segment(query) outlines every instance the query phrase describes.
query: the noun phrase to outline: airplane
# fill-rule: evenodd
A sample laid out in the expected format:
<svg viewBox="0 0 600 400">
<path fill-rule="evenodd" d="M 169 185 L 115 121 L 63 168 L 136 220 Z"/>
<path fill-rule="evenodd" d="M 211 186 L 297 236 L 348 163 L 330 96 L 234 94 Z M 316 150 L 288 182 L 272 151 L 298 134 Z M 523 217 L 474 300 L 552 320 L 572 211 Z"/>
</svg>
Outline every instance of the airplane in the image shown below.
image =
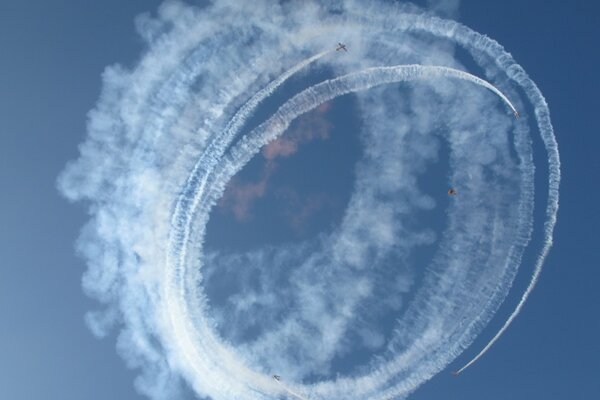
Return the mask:
<svg viewBox="0 0 600 400">
<path fill-rule="evenodd" d="M 514 114 L 516 118 L 519 118 L 519 113 L 516 111 L 514 111 Z"/>
<path fill-rule="evenodd" d="M 338 42 L 338 48 L 337 46 L 336 51 L 345 50 L 343 51 L 347 52 L 347 49 L 345 44 Z"/>
<path fill-rule="evenodd" d="M 460 374 L 459 373 L 458 371 L 454 371 L 450 373 L 452 374 L 452 375 L 456 377 Z"/>
<path fill-rule="evenodd" d="M 272 376 L 274 380 L 279 381 L 281 380 L 281 377 L 278 375 L 274 375 Z"/>
<path fill-rule="evenodd" d="M 448 195 L 452 196 L 457 194 L 457 190 L 454 188 L 450 188 L 448 191 Z"/>
</svg>

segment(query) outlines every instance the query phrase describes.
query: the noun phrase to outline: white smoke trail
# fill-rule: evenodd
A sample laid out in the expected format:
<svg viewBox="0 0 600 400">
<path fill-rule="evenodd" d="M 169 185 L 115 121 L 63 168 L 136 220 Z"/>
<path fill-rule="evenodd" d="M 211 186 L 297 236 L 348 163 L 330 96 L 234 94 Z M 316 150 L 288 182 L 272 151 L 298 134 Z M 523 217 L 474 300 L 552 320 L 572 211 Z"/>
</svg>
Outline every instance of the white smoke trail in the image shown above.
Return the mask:
<svg viewBox="0 0 600 400">
<path fill-rule="evenodd" d="M 408 25 L 398 24 L 402 29 L 426 31 L 437 35 L 451 39 L 477 57 L 481 58 L 480 53 L 486 54 L 490 59 L 486 62 L 507 73 L 508 77 L 515 82 L 522 88 L 533 105 L 541 136 L 548 153 L 549 173 L 548 203 L 546 209 L 547 220 L 544 224 L 544 245 L 539 255 L 529 284 L 516 307 L 505 323 L 487 345 L 471 360 L 455 373 L 459 374 L 483 356 L 508 328 L 519 313 L 538 281 L 545 260 L 552 246 L 552 238 L 557 216 L 559 202 L 560 166 L 558 147 L 550 120 L 548 106 L 540 90 L 528 76 L 522 67 L 516 63 L 510 55 L 504 51 L 501 45 L 489 37 L 483 36 L 460 24 L 453 21 L 442 20 L 434 17 L 417 16 Z M 518 115 L 517 110 L 506 99 L 514 113 Z M 370 15 L 375 19 L 380 19 L 379 15 Z"/>
<path fill-rule="evenodd" d="M 458 356 L 476 337 L 506 296 L 531 236 L 533 220 L 533 164 L 526 105 L 532 106 L 548 156 L 549 192 L 543 245 L 532 280 L 517 307 L 497 335 L 463 370 L 482 356 L 514 320 L 536 284 L 551 243 L 558 205 L 559 159 L 547 106 L 537 87 L 499 44 L 457 23 L 425 15 L 414 7 L 346 0 L 318 3 L 306 2 L 274 6 L 269 1 L 251 4 L 223 1 L 202 10 L 171 1 L 162 6 L 156 19 L 141 19 L 138 26 L 149 42 L 149 52 L 132 72 L 113 67 L 105 75 L 105 89 L 96 109 L 90 115 L 89 136 L 79 160 L 69 166 L 59 181 L 61 189 L 70 199 L 90 199 L 92 218 L 79 244 L 90 268 L 83 281 L 87 292 L 107 305 L 107 312 L 90 314 L 88 322 L 98 336 L 115 324 L 123 325 L 118 348 L 130 364 L 143 370 L 136 387 L 155 399 L 175 397 L 181 377 L 198 395 L 218 399 L 269 399 L 282 394 L 281 386 L 269 378 L 272 372 L 284 373 L 294 383 L 283 386 L 287 393 L 302 399 L 349 398 L 383 399 L 405 397 Z M 231 179 L 266 144 L 283 133 L 294 119 L 324 102 L 354 92 L 364 126 L 360 134 L 366 150 L 357 167 L 355 188 L 340 225 L 316 241 L 226 255 L 203 250 L 210 211 Z M 461 194 L 449 208 L 447 226 L 437 242 L 434 234 L 411 224 L 411 217 L 434 207 L 436 202 L 417 185 L 424 169 L 438 157 L 440 139 L 448 144 L 452 181 L 461 182 Z M 375 331 L 370 335 L 386 344 L 362 368 L 331 381 L 316 382 L 308 377 L 331 371 L 334 358 L 354 350 L 347 338 L 364 334 L 368 317 L 401 309 L 391 333 Z M 262 293 L 241 280 L 243 290 L 235 296 L 244 306 L 221 319 L 218 307 L 211 307 L 206 290 L 213 268 L 240 270 L 241 264 L 261 277 Z M 294 76 L 317 60 L 334 77 L 299 91 L 255 128 L 247 127 L 259 106 Z M 232 329 L 263 313 L 252 304 L 261 304 L 266 315 L 286 315 L 276 325 L 266 325 L 254 342 L 235 341 L 222 330 L 228 319 L 237 322 Z M 421 282 L 410 279 L 408 256 L 422 245 L 438 245 Z M 494 84 L 466 72 L 449 44 L 464 48 Z M 525 117 L 515 122 L 500 111 L 495 98 L 464 80 L 492 91 L 517 116 L 517 106 Z M 292 266 L 285 288 L 262 265 Z M 325 58 L 339 39 L 348 43 L 349 52 Z M 381 85 L 419 80 L 426 84 L 403 85 L 402 92 Z M 398 260 L 392 278 L 383 260 Z M 291 67 L 290 60 L 317 53 Z M 413 285 L 414 297 L 402 296 Z M 266 78 L 280 74 L 272 83 Z"/>
<path fill-rule="evenodd" d="M 487 39 L 484 47 L 490 56 L 497 56 L 496 60 L 500 69 L 508 71 L 508 77 L 522 87 L 534 106 L 534 111 L 542 139 L 548 153 L 549 173 L 548 201 L 546 209 L 547 219 L 544 224 L 544 244 L 537 259 L 532 277 L 517 306 L 497 333 L 483 349 L 471 360 L 456 372 L 459 374 L 483 356 L 508 328 L 519 313 L 538 281 L 546 258 L 553 243 L 553 233 L 556 222 L 559 203 L 560 164 L 558 148 L 550 118 L 548 106 L 541 92 L 537 86 L 527 75 L 523 68 L 514 62 L 498 43 L 491 39 Z M 475 44 L 481 40 L 480 35 L 456 23 L 456 32 L 452 34 L 459 44 L 472 46 L 479 51 L 483 50 Z M 515 114 L 517 110 L 511 106 Z"/>
<path fill-rule="evenodd" d="M 247 368 L 240 368 L 241 362 L 227 349 L 221 346 L 211 331 L 210 324 L 203 316 L 196 316 L 195 324 L 185 321 L 193 314 L 192 309 L 207 309 L 200 303 L 195 303 L 191 310 L 186 307 L 187 297 L 194 299 L 204 297 L 194 292 L 186 283 L 195 279 L 186 278 L 187 248 L 192 222 L 195 217 L 196 225 L 203 227 L 208 221 L 210 208 L 222 194 L 226 182 L 245 165 L 262 146 L 283 133 L 294 119 L 323 103 L 341 95 L 360 90 L 365 90 L 374 86 L 396 82 L 441 77 L 461 79 L 480 85 L 494 92 L 512 108 L 511 103 L 490 84 L 470 74 L 447 67 L 410 65 L 406 66 L 377 67 L 339 77 L 313 86 L 295 96 L 287 102 L 267 121 L 259 126 L 231 150 L 232 157 L 222 161 L 209 194 L 205 193 L 203 184 L 185 189 L 173 215 L 173 233 L 169 254 L 175 255 L 166 271 L 165 281 L 169 283 L 165 287 L 166 291 L 164 296 L 167 301 L 167 313 L 170 317 L 178 342 L 183 343 L 191 365 L 201 365 L 204 352 L 210 350 L 218 353 L 223 366 L 232 369 L 223 371 L 223 375 L 247 378 L 249 386 L 254 386 L 256 390 L 267 391 L 265 387 L 258 387 L 259 378 Z M 205 351 L 192 351 L 193 343 L 210 342 L 203 345 Z M 200 182 L 194 174 L 187 182 Z M 209 371 L 195 370 L 196 374 L 207 375 Z M 205 165 L 200 168 L 204 171 L 209 170 L 210 165 Z M 201 210 L 197 209 L 199 204 L 203 204 Z M 199 332 L 193 335 L 194 327 Z M 203 178 L 201 182 L 206 182 L 209 178 Z M 201 227 L 199 236 L 204 235 Z"/>
<path fill-rule="evenodd" d="M 546 244 L 541 255 L 537 260 L 532 278 L 516 307 L 509 317 L 500 329 L 495 335 L 478 354 L 457 371 L 455 372 L 456 376 L 460 374 L 472 365 L 482 357 L 495 343 L 508 328 L 513 321 L 520 312 L 523 306 L 537 283 L 542 270 L 542 264 L 549 251 L 550 244 Z"/>
<path fill-rule="evenodd" d="M 224 150 L 238 133 L 248 118 L 260 104 L 265 99 L 271 95 L 274 91 L 293 75 L 315 61 L 330 53 L 336 51 L 333 49 L 328 51 L 324 51 L 309 58 L 299 63 L 271 82 L 265 87 L 259 91 L 248 101 L 239 110 L 228 123 L 223 132 L 214 138 L 196 164 L 190 176 L 196 176 L 200 167 L 204 166 L 208 168 L 214 165 Z M 192 181 L 188 181 L 186 187 L 183 191 L 185 193 L 190 187 L 197 186 L 203 187 L 205 182 L 200 183 Z M 181 204 L 179 203 L 185 199 L 181 198 L 173 215 L 178 215 L 177 211 Z"/>
</svg>

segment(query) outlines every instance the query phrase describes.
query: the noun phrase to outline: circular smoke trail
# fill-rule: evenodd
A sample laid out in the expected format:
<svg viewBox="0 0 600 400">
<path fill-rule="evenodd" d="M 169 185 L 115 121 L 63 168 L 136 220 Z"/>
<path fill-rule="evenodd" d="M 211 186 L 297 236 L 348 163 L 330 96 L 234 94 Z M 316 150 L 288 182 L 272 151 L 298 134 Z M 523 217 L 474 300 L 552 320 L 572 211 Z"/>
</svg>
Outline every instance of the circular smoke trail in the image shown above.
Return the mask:
<svg viewBox="0 0 600 400">
<path fill-rule="evenodd" d="M 162 4 L 156 16 L 139 16 L 137 26 L 149 49 L 134 68 L 110 67 L 104 72 L 104 89 L 95 109 L 89 113 L 88 135 L 79 159 L 69 164 L 59 179 L 59 187 L 68 199 L 89 201 L 91 217 L 77 245 L 88 265 L 83 288 L 104 305 L 85 317 L 97 337 L 118 328 L 118 349 L 131 366 L 139 368 L 138 390 L 157 400 L 177 395 L 184 382 L 200 397 L 219 399 L 268 399 L 283 396 L 305 399 L 402 399 L 448 365 L 475 339 L 506 297 L 530 241 L 534 223 L 534 164 L 531 134 L 539 134 L 548 156 L 548 195 L 543 242 L 529 287 L 499 333 L 463 370 L 483 355 L 513 321 L 536 283 L 551 243 L 558 205 L 559 157 L 545 98 L 525 72 L 498 43 L 455 22 L 439 19 L 414 7 L 348 0 L 324 3 L 290 2 L 276 6 L 266 1 L 249 6 L 223 0 L 203 9 L 171 1 Z M 360 136 L 364 151 L 356 167 L 354 188 L 340 224 L 312 240 L 259 248 L 243 253 L 226 253 L 204 248 L 207 224 L 213 209 L 236 174 L 267 145 L 285 136 L 290 123 L 342 95 L 352 95 L 361 121 Z M 444 231 L 438 234 L 414 221 L 439 206 L 420 183 L 427 169 L 445 153 L 449 161 L 449 181 L 460 182 L 459 194 L 448 208 Z M 241 290 L 229 298 L 226 311 L 214 306 L 208 292 L 216 274 L 240 270 L 233 278 Z M 367 361 L 340 375 L 334 363 L 358 350 L 372 354 Z M 290 94 L 281 88 L 292 81 L 298 84 L 317 70 L 331 77 Z M 255 124 L 259 107 L 276 95 L 285 97 L 275 112 Z M 434 248 L 426 265 L 414 265 L 414 253 Z M 375 317 L 383 315 L 394 322 L 388 330 L 378 327 Z M 346 43 L 349 52 L 336 51 L 337 40 Z M 248 340 L 249 328 L 259 330 Z"/>
</svg>

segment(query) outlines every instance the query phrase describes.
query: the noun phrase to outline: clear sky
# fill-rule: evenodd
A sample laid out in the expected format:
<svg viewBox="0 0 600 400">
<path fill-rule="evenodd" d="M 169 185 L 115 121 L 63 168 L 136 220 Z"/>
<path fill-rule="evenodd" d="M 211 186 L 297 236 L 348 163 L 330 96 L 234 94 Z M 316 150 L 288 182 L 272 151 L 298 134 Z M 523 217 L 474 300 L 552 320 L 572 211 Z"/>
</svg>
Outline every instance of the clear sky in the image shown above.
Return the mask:
<svg viewBox="0 0 600 400">
<path fill-rule="evenodd" d="M 135 32 L 134 18 L 142 12 L 154 12 L 160 1 L 126 1 L 83 2 L 66 0 L 49 2 L 2 2 L 0 6 L 0 177 L 3 189 L 0 198 L 0 318 L 0 397 L 10 399 L 144 399 L 133 387 L 136 371 L 129 370 L 116 352 L 114 333 L 98 341 L 84 323 L 84 313 L 100 306 L 84 294 L 80 285 L 86 263 L 74 253 L 74 243 L 88 216 L 82 203 L 70 204 L 56 191 L 56 178 L 67 162 L 76 158 L 86 130 L 86 113 L 93 108 L 100 94 L 102 70 L 109 64 L 133 65 L 145 47 Z M 599 62 L 595 39 L 600 36 L 600 5 L 595 2 L 533 1 L 487 1 L 461 0 L 457 20 L 499 41 L 528 72 L 548 100 L 562 161 L 561 206 L 552 249 L 538 286 L 515 323 L 482 360 L 456 379 L 445 370 L 419 388 L 410 398 L 421 399 L 593 398 L 600 390 L 600 345 L 596 344 L 600 333 L 598 280 L 600 259 L 597 254 L 599 215 L 595 207 L 600 199 L 597 183 L 600 166 L 595 149 L 600 143 L 596 118 Z M 261 192 L 259 182 L 269 174 L 269 155 L 265 153 L 240 176 L 256 186 L 225 197 L 208 226 L 208 248 L 251 247 L 254 243 L 307 238 L 319 230 L 314 221 L 329 224 L 339 223 L 338 204 L 347 200 L 351 176 L 342 176 L 347 169 L 333 169 L 354 162 L 358 153 L 353 143 L 330 164 L 328 157 L 343 131 L 355 120 L 342 114 L 346 106 L 343 99 L 320 111 L 332 118 L 333 129 L 317 118 L 307 122 L 316 135 L 307 139 L 298 138 L 305 164 L 324 163 L 329 174 L 343 179 L 334 180 L 325 173 L 302 190 L 319 193 L 329 186 L 329 195 L 300 198 L 284 184 L 304 185 L 302 165 L 292 156 L 271 179 L 269 187 L 279 187 L 249 206 L 252 216 L 244 205 L 244 194 Z M 515 305 L 532 269 L 532 259 L 526 257 L 511 292 L 495 317 L 453 366 L 463 363 L 485 345 Z M 268 195 L 299 206 L 271 210 Z M 272 210 L 275 221 L 261 232 L 262 221 L 255 216 Z M 231 227 L 238 235 L 225 235 Z M 277 221 L 288 224 L 283 231 Z M 218 304 L 218 292 L 212 300 Z"/>
</svg>

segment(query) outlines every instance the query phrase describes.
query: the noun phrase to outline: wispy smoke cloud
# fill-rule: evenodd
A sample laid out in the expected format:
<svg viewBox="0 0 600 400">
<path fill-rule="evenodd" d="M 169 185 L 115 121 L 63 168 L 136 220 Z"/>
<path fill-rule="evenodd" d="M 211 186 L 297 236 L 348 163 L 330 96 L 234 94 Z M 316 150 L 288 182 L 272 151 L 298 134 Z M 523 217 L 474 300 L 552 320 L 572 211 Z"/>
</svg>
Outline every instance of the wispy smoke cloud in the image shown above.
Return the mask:
<svg viewBox="0 0 600 400">
<path fill-rule="evenodd" d="M 534 287 L 550 247 L 558 207 L 559 159 L 547 106 L 539 89 L 498 43 L 455 22 L 436 18 L 412 6 L 354 0 L 323 2 L 241 2 L 230 0 L 199 8 L 168 0 L 154 16 L 141 15 L 136 24 L 149 49 L 134 68 L 108 67 L 104 74 L 102 95 L 89 115 L 88 134 L 79 158 L 68 165 L 59 180 L 59 189 L 68 199 L 89 202 L 90 217 L 77 246 L 89 266 L 82 285 L 104 308 L 85 317 L 96 336 L 118 329 L 118 349 L 129 365 L 141 371 L 135 387 L 153 399 L 177 398 L 184 382 L 200 397 L 219 399 L 266 399 L 289 395 L 304 399 L 356 398 L 380 399 L 403 398 L 448 365 L 474 340 L 507 295 L 532 232 L 534 187 L 531 127 L 541 136 L 548 158 L 548 198 L 543 243 L 530 287 L 492 344 L 513 320 Z M 341 222 L 331 231 L 301 242 L 225 254 L 203 249 L 205 230 L 212 210 L 220 201 L 240 218 L 251 217 L 251 203 L 265 194 L 279 158 L 292 156 L 304 143 L 329 136 L 325 104 L 347 93 L 355 97 L 361 124 L 362 159 L 356 165 L 354 188 Z M 419 221 L 439 205 L 422 180 L 426 170 L 441 158 L 447 159 L 449 182 L 460 184 L 459 193 L 448 206 L 444 230 L 438 234 Z M 309 74 L 314 65 L 328 68 L 335 77 L 291 94 L 274 113 L 252 131 L 246 125 L 260 104 L 294 76 Z M 361 348 L 377 354 L 351 373 L 326 380 L 336 372 L 335 361 Z M 265 172 L 256 183 L 235 181 L 235 175 L 257 154 L 265 159 Z M 467 72 L 452 47 L 461 46 L 486 75 L 486 81 Z M 329 200 L 316 196 L 294 215 L 298 226 Z M 221 284 L 237 289 L 215 306 L 208 303 L 208 294 Z M 294 120 L 302 127 L 302 115 L 313 115 L 312 128 L 283 134 Z M 415 265 L 415 255 L 424 249 L 433 256 L 423 265 Z M 381 315 L 393 315 L 387 331 L 374 323 Z M 454 12 L 453 2 L 436 2 L 438 11 Z M 337 40 L 348 44 L 348 53 L 334 51 Z M 275 372 L 284 378 L 278 382 L 270 377 Z M 522 118 L 513 118 L 518 107 Z"/>
<path fill-rule="evenodd" d="M 295 154 L 302 145 L 317 139 L 323 140 L 329 138 L 331 125 L 326 116 L 331 104 L 325 103 L 317 107 L 314 111 L 299 118 L 296 125 L 287 132 L 285 136 L 279 137 L 263 147 L 261 153 L 265 161 L 262 166 L 260 179 L 256 181 L 245 181 L 239 178 L 234 178 L 230 180 L 224 193 L 218 204 L 222 209 L 230 210 L 238 221 L 245 221 L 250 219 L 250 213 L 253 203 L 265 195 L 271 178 L 276 172 L 279 167 L 276 160 L 280 158 L 286 158 Z M 298 216 L 291 218 L 292 227 L 298 229 L 302 222 L 311 211 L 318 208 L 314 195 L 305 206 L 302 211 L 303 217 Z M 291 188 L 286 188 L 285 193 L 290 195 Z M 271 190 L 280 192 L 280 189 L 272 188 Z M 298 194 L 292 194 L 297 198 Z"/>
</svg>

